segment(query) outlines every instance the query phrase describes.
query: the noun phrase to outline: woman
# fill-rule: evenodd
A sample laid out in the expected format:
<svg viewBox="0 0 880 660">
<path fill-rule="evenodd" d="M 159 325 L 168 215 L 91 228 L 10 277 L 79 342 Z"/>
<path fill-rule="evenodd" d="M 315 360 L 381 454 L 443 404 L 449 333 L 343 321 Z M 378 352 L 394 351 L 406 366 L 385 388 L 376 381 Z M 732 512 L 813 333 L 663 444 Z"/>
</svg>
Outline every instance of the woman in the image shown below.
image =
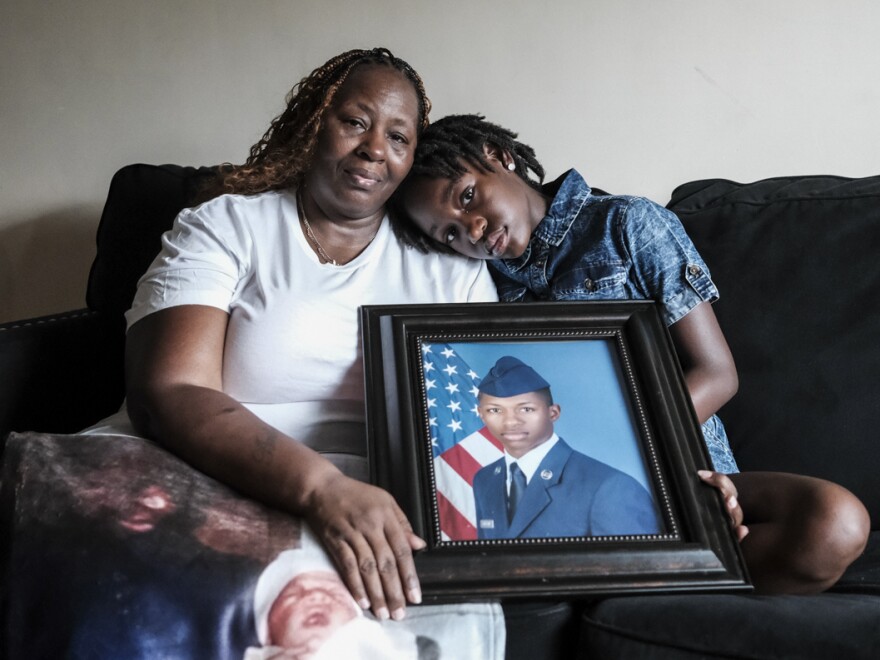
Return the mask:
<svg viewBox="0 0 880 660">
<path fill-rule="evenodd" d="M 488 273 L 479 262 L 422 253 L 403 244 L 391 230 L 385 212 L 386 201 L 411 168 L 415 145 L 431 108 L 420 79 L 410 66 L 384 49 L 347 51 L 315 70 L 291 91 L 286 110 L 275 119 L 244 165 L 227 167 L 218 186 L 225 194 L 181 213 L 163 240 L 163 249 L 141 281 L 127 320 L 126 372 L 128 413 L 135 428 L 210 475 L 263 502 L 305 517 L 326 547 L 357 603 L 382 618 L 403 618 L 406 604 L 422 600 L 411 552 L 424 546 L 389 493 L 366 483 L 363 384 L 357 326 L 357 306 L 380 303 L 490 301 L 498 299 Z"/>
</svg>

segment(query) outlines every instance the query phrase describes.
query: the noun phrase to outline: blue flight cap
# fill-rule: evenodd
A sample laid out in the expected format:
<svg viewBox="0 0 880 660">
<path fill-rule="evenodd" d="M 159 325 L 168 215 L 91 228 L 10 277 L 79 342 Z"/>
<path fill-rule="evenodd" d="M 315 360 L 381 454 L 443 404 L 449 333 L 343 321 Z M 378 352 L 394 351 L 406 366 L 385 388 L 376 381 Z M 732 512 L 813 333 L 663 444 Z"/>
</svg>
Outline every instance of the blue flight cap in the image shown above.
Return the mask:
<svg viewBox="0 0 880 660">
<path fill-rule="evenodd" d="M 480 393 L 503 398 L 540 390 L 550 387 L 549 383 L 532 368 L 513 356 L 505 356 L 498 359 L 478 386 Z"/>
</svg>

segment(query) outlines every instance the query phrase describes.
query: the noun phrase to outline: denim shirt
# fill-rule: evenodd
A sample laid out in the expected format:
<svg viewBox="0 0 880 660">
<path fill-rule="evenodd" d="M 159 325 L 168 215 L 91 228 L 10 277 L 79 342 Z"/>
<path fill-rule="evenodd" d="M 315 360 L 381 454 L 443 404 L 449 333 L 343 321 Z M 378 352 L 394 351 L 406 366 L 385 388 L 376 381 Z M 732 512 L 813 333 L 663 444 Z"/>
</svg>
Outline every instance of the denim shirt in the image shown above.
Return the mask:
<svg viewBox="0 0 880 660">
<path fill-rule="evenodd" d="M 718 292 L 710 277 L 708 269 L 675 214 L 643 197 L 595 195 L 577 171 L 571 170 L 545 188 L 544 193 L 556 193 L 547 214 L 534 231 L 526 251 L 519 258 L 491 261 L 490 266 L 501 300 L 507 302 L 533 300 L 595 300 L 650 299 L 661 303 L 661 313 L 666 325 L 672 325 L 702 301 L 712 302 L 718 298 Z"/>
<path fill-rule="evenodd" d="M 541 300 L 654 300 L 660 303 L 661 316 L 668 327 L 680 319 L 701 302 L 714 302 L 719 296 L 707 267 L 676 216 L 672 212 L 645 198 L 613 195 L 594 195 L 578 171 L 570 170 L 557 180 L 545 186 L 543 192 L 554 197 L 547 214 L 534 230 L 526 251 L 519 258 L 489 261 L 489 265 L 502 302 Z M 714 416 L 703 425 L 704 436 L 716 470 L 729 473 L 738 471 L 721 421 Z"/>
</svg>

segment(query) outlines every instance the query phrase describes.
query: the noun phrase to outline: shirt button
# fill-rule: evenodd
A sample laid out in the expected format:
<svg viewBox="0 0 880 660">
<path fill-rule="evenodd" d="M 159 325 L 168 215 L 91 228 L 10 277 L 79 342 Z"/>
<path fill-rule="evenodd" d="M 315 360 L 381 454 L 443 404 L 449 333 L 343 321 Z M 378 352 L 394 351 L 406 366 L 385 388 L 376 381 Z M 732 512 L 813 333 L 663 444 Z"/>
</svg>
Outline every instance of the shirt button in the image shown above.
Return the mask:
<svg viewBox="0 0 880 660">
<path fill-rule="evenodd" d="M 591 292 L 595 292 L 598 288 L 596 284 L 592 279 L 588 278 L 584 281 L 584 286 L 587 290 Z"/>
<path fill-rule="evenodd" d="M 699 276 L 702 272 L 702 271 L 700 267 L 692 264 L 688 268 L 689 273 L 694 276 Z"/>
</svg>

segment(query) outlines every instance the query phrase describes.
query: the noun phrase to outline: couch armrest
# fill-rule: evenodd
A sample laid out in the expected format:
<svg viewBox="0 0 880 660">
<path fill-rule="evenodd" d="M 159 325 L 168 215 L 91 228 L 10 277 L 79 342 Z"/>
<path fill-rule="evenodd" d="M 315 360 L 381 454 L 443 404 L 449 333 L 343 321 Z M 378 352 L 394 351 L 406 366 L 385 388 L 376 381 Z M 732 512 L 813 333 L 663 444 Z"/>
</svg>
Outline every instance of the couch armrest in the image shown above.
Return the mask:
<svg viewBox="0 0 880 660">
<path fill-rule="evenodd" d="M 124 334 L 118 326 L 105 322 L 101 314 L 87 309 L 81 309 L 60 314 L 0 324 L 0 440 L 4 439 L 9 431 L 76 432 L 118 409 L 124 397 L 123 362 Z"/>
</svg>

